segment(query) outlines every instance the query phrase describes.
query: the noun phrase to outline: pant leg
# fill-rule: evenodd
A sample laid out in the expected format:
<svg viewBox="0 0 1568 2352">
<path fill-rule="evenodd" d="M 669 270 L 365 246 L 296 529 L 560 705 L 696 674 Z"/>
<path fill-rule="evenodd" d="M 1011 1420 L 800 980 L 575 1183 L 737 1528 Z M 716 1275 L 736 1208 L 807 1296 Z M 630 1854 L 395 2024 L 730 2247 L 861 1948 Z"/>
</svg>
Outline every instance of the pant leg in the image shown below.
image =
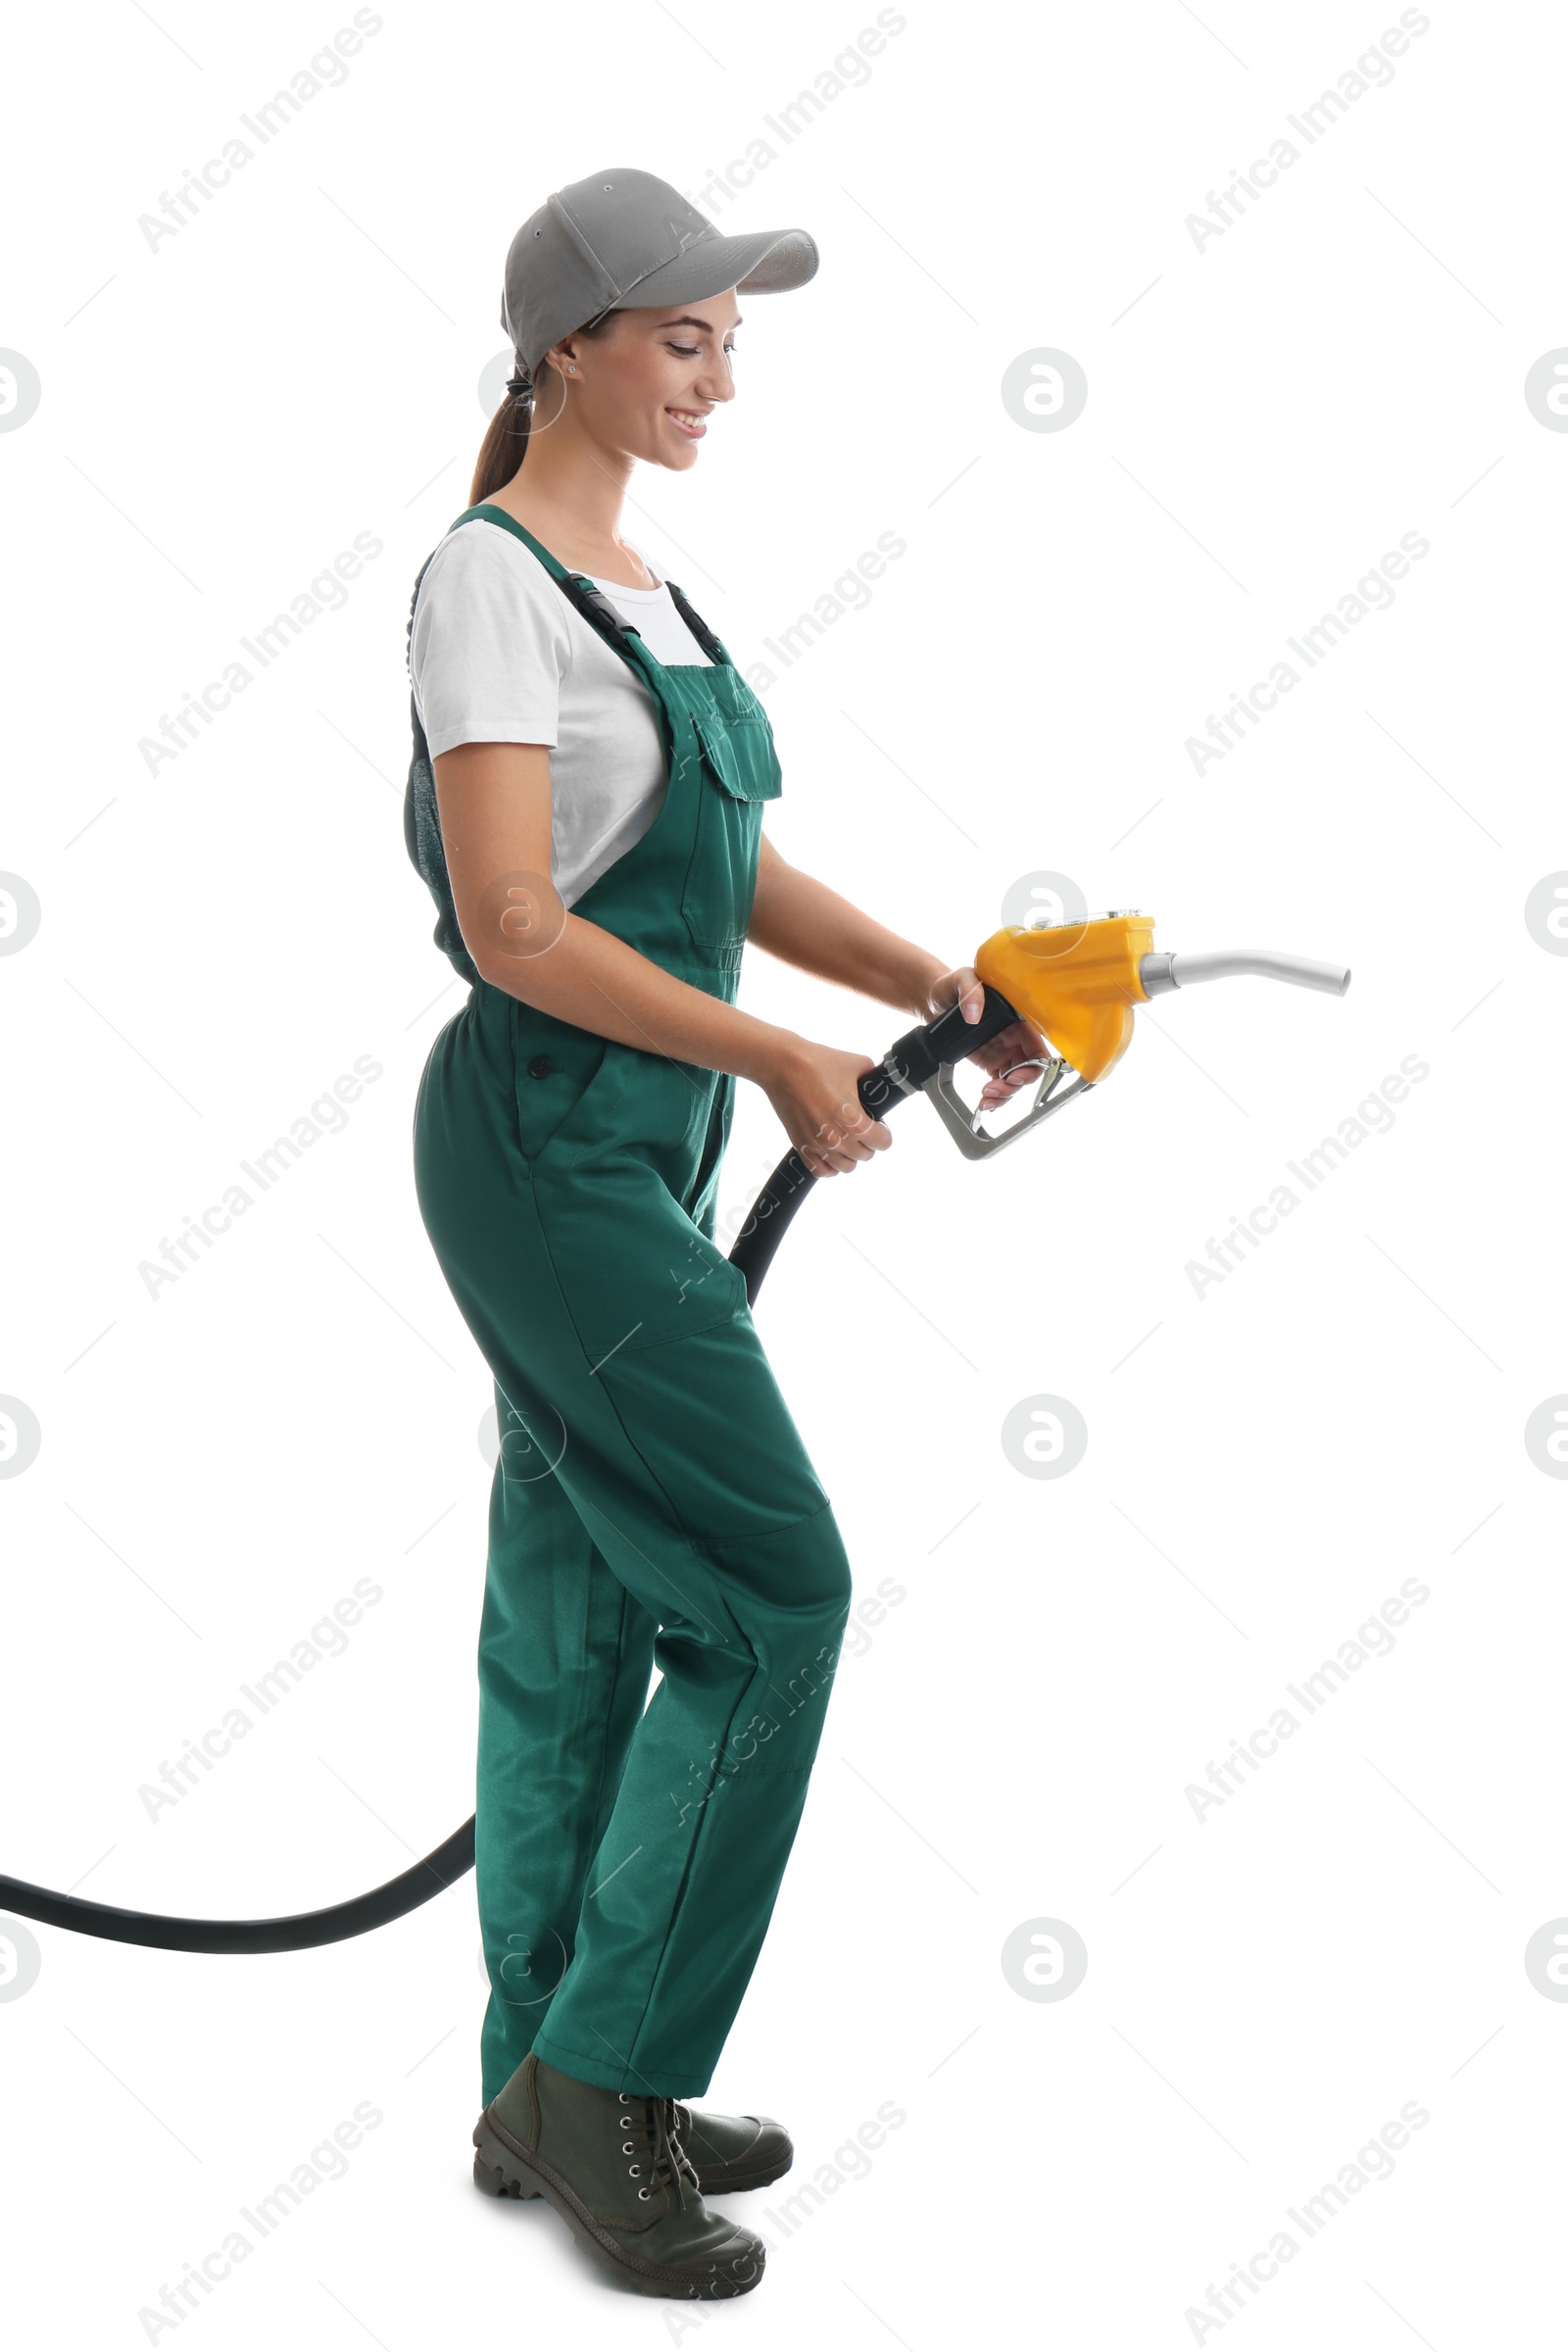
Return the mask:
<svg viewBox="0 0 1568 2352">
<path fill-rule="evenodd" d="M 513 1410 L 542 1453 L 612 1576 L 661 1629 L 655 1651 L 664 1680 L 631 1734 L 624 1769 L 587 1884 L 570 1959 L 532 2045 L 565 2072 L 610 2088 L 698 2097 L 704 2092 L 756 1961 L 798 1825 L 851 1596 L 849 1566 L 838 1529 L 735 1283 L 725 1276 L 694 1288 L 691 1330 L 683 1292 L 695 1229 L 685 1210 L 636 1158 L 596 1173 L 566 1155 L 523 1157 L 504 1050 L 486 1023 L 460 1015 L 432 1048 L 415 1117 L 416 1175 L 425 1226 L 461 1310 Z M 560 1731 L 524 1708 L 511 1719 L 518 1788 L 558 1769 Z M 525 1820 L 484 1850 L 485 1882 L 532 1867 L 533 1835 Z M 621 1304 L 642 1284 L 663 1285 L 673 1269 L 683 1291 L 678 1311 Z"/>
<path fill-rule="evenodd" d="M 850 1568 L 830 1504 L 778 1524 L 736 1524 L 681 1541 L 678 1524 L 602 1530 L 599 1539 L 622 1578 L 662 1619 L 654 1653 L 663 1679 L 635 1730 L 579 1925 L 575 1953 L 536 2038 L 538 2053 L 564 2071 L 611 2087 L 695 2098 L 705 2091 L 758 1959 L 806 1800 L 850 1602 Z M 713 1511 L 721 1465 L 760 1523 L 766 1510 L 770 1472 L 804 1454 L 749 1318 L 611 1360 L 598 1377 L 669 1496 Z M 585 1484 L 577 1502 L 592 1527 L 603 1505 Z M 645 1557 L 626 1550 L 641 1535 Z"/>
<path fill-rule="evenodd" d="M 487 1572 L 478 1654 L 479 1713 L 476 1788 L 476 1883 L 483 1946 L 492 1988 L 481 2034 L 482 2098 L 488 2104 L 525 2057 L 575 1949 L 577 1922 L 652 1674 L 655 1621 L 611 1571 L 556 1477 L 548 1451 L 534 1443 L 497 1389 L 501 1448 L 492 1489 Z"/>
</svg>

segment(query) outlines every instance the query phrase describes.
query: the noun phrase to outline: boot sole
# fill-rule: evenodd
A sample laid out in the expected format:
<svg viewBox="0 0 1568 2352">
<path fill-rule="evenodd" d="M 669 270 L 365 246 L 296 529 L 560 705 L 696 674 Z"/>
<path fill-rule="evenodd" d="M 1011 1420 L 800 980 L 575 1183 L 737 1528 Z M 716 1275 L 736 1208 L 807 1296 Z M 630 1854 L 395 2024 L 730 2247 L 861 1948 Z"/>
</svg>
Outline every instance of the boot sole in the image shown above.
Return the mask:
<svg viewBox="0 0 1568 2352">
<path fill-rule="evenodd" d="M 476 2185 L 488 2195 L 544 2199 L 566 2222 L 577 2244 L 641 2294 L 691 2300 L 729 2299 L 748 2292 L 760 2282 L 765 2263 L 765 2248 L 754 2240 L 755 2254 L 733 2257 L 730 2262 L 688 2266 L 653 2264 L 631 2253 L 599 2224 L 566 2180 L 539 2158 L 511 2146 L 482 2115 L 472 2134 L 475 2151 L 473 2175 Z"/>
</svg>

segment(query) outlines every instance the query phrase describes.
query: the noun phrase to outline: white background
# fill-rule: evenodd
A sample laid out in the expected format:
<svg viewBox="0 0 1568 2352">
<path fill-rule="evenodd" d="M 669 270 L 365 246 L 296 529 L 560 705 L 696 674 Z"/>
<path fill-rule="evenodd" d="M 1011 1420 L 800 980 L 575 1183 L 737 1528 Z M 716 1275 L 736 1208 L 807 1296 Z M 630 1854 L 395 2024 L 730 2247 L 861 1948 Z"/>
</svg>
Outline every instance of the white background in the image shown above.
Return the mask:
<svg viewBox="0 0 1568 2352">
<path fill-rule="evenodd" d="M 736 398 L 684 476 L 639 472 L 623 524 L 748 665 L 887 531 L 907 543 L 869 595 L 763 691 L 786 770 L 768 830 L 786 856 L 954 963 L 969 959 L 1022 875 L 1066 872 L 1092 904 L 1151 910 L 1162 949 L 1271 945 L 1353 965 L 1345 1001 L 1243 982 L 1158 1003 L 1105 1087 L 986 1168 L 962 1162 L 924 1104 L 902 1109 L 885 1158 L 824 1188 L 790 1239 L 757 1317 L 868 1592 L 892 1576 L 906 1594 L 841 1669 L 800 1841 L 709 2104 L 784 2117 L 799 2144 L 792 2179 L 731 2207 L 774 2241 L 760 2291 L 700 2314 L 618 2298 L 541 2205 L 495 2207 L 468 2180 L 482 1999 L 471 1879 L 377 1936 L 310 1954 L 233 1960 L 145 1952 L 40 1929 L 37 1983 L 0 2009 L 10 2322 L 18 2341 L 146 2342 L 139 2315 L 365 2100 L 384 2117 L 349 2161 L 161 2342 L 407 2348 L 447 2341 L 954 2343 L 1459 2347 L 1526 2340 L 1558 2305 L 1565 2011 L 1526 1978 L 1525 1942 L 1568 1907 L 1560 1753 L 1564 1487 L 1526 1455 L 1525 1418 L 1560 1390 L 1561 959 L 1526 930 L 1526 894 L 1562 866 L 1563 438 L 1526 408 L 1526 370 L 1567 340 L 1561 238 L 1562 24 L 1544 9 L 1433 7 L 1395 71 L 1309 146 L 1284 122 L 1350 70 L 1399 11 L 1143 1 L 1111 11 L 919 7 L 788 142 L 766 126 L 874 24 L 873 8 L 389 6 L 348 72 L 156 251 L 137 221 L 351 20 L 323 4 L 236 13 L 164 0 L 34 17 L 11 35 L 6 344 L 39 370 L 38 413 L 1 442 L 9 720 L 0 865 L 38 893 L 38 936 L 1 963 L 7 1108 L 3 1390 L 38 1416 L 37 1460 L 3 1484 L 7 1872 L 132 1907 L 252 1916 L 322 1905 L 394 1875 L 470 1811 L 490 1384 L 418 1222 L 409 1122 L 428 1045 L 462 1001 L 402 842 L 407 603 L 418 564 L 466 499 L 510 235 L 548 191 L 606 164 L 657 171 L 731 228 L 809 227 L 822 268 L 790 298 L 744 298 Z M 384 552 L 198 742 L 151 775 L 137 745 L 363 531 Z M 364 1054 L 382 1066 L 347 1119 L 155 1301 L 137 1269 Z M 137 1791 L 366 1576 L 382 1591 L 348 1642 L 155 1823 Z M 1431 551 L 1238 748 L 1198 774 L 1184 746 L 1409 531 Z M 1198 1297 L 1186 1268 L 1410 1055 L 1430 1074 L 1236 1271 Z M 1288 1743 L 1201 1820 L 1187 1793 L 1411 1577 L 1429 1597 Z M 905 1019 L 753 956 L 743 999 L 760 1015 L 878 1055 Z M 1021 1477 L 1001 1446 L 1004 1415 L 1041 1393 L 1076 1403 L 1090 1444 L 1066 1478 Z M 1006 1936 L 1037 1918 L 1070 1923 L 1090 1962 L 1069 1999 L 1022 1999 L 1001 1967 Z M 1067 430 L 1023 430 L 1001 396 L 1008 366 L 1040 348 L 1076 358 L 1090 398 Z M 1410 2101 L 1430 2120 L 1314 2236 L 1287 2219 Z M 888 2101 L 906 2115 L 858 2177 L 779 2227 L 767 2217 Z M 1283 133 L 1300 160 L 1201 250 L 1185 221 Z M 744 1088 L 720 1208 L 741 1210 L 782 1146 L 764 1097 Z M 1204 2294 L 1286 2229 L 1300 2251 L 1222 2321 Z M 701 192 L 760 137 L 750 187 Z"/>
</svg>

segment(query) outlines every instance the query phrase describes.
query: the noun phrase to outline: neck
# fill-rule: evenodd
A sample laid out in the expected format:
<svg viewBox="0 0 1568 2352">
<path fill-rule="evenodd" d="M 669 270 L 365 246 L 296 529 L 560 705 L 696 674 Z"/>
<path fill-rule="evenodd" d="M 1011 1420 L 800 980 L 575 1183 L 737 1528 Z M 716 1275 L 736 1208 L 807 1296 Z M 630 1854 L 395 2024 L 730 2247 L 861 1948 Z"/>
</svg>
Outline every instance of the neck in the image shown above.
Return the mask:
<svg viewBox="0 0 1568 2352">
<path fill-rule="evenodd" d="M 600 564 L 608 554 L 621 552 L 620 531 L 622 507 L 634 461 L 624 453 L 609 451 L 591 438 L 580 423 L 576 405 L 566 390 L 548 418 L 536 411 L 530 432 L 524 464 L 492 499 L 565 560 L 580 563 L 576 548 Z"/>
</svg>

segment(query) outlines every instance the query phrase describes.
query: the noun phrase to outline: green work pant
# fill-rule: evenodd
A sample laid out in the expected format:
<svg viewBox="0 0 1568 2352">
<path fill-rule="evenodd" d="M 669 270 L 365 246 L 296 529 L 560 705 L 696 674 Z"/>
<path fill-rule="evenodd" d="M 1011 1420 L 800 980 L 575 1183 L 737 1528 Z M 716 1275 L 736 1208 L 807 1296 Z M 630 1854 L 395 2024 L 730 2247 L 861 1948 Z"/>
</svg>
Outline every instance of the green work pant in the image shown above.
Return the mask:
<svg viewBox="0 0 1568 2352">
<path fill-rule="evenodd" d="M 491 1996 L 482 2036 L 483 2099 L 492 2099 L 531 2047 L 561 2071 L 611 2089 L 689 2097 L 703 2094 L 756 1961 L 800 1819 L 851 1598 L 849 1564 L 836 1523 L 755 1331 L 740 1275 L 718 1252 L 660 1172 L 693 1168 L 690 1137 L 619 1152 L 576 1149 L 617 1100 L 594 1040 L 565 1070 L 565 1118 L 529 1075 L 541 1037 L 583 1039 L 482 983 L 431 1049 L 415 1116 L 415 1163 L 421 1212 L 447 1281 L 495 1378 L 502 1444 L 492 1494 L 479 1661 L 476 1872 Z M 678 1117 L 677 1065 L 663 1065 L 672 1123 Z M 656 1058 L 609 1046 L 612 1064 Z M 645 1708 L 652 1665 L 662 1678 Z"/>
</svg>

